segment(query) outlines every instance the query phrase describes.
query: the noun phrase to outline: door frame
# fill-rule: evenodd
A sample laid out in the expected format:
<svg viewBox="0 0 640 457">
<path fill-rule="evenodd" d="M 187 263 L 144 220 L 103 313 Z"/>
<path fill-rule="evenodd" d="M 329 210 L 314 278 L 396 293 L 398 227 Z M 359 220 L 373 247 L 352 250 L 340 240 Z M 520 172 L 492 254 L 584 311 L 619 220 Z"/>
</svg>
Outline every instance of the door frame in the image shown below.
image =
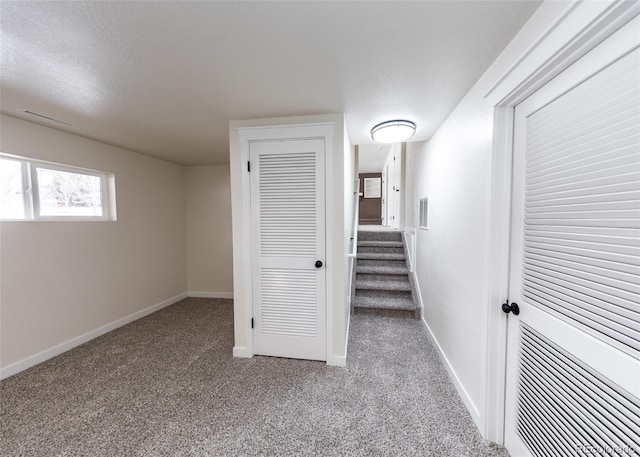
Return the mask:
<svg viewBox="0 0 640 457">
<path fill-rule="evenodd" d="M 499 306 L 508 298 L 509 289 L 511 195 L 514 115 L 515 106 L 567 68 L 634 17 L 640 13 L 640 3 L 613 0 L 606 2 L 591 2 L 579 1 L 568 5 L 556 4 L 548 8 L 554 8 L 557 19 L 505 73 L 496 78 L 496 83 L 483 95 L 493 112 L 493 138 L 489 216 L 485 228 L 488 235 L 485 245 L 485 297 L 481 368 L 482 400 L 480 430 L 483 438 L 499 443 L 504 444 L 506 374 L 507 319 Z"/>
<path fill-rule="evenodd" d="M 251 214 L 250 172 L 245 168 L 241 176 L 242 199 L 241 203 L 242 219 L 242 237 L 245 242 L 241 248 L 236 246 L 238 240 L 234 240 L 234 282 L 241 278 L 242 284 L 234 284 L 234 288 L 242 289 L 242 299 L 234 303 L 234 333 L 246 335 L 245 346 L 234 346 L 233 353 L 234 357 L 254 357 L 253 329 L 251 325 L 254 308 L 253 285 L 253 270 L 252 261 L 254 248 L 251 242 L 252 221 Z M 335 128 L 335 122 L 319 122 L 315 123 L 282 125 L 273 124 L 238 127 L 237 132 L 239 143 L 240 163 L 246 165 L 250 159 L 250 143 L 260 141 L 279 141 L 309 139 L 323 139 L 325 144 L 325 192 L 333 187 L 333 139 Z M 334 222 L 332 203 L 331 198 L 325 198 L 325 250 L 326 298 L 325 302 L 326 314 L 326 351 L 328 364 L 335 364 L 332 358 L 333 352 L 333 307 L 331 300 L 333 293 L 333 270 L 330 253 L 334 246 L 332 229 Z M 241 262 L 237 262 L 238 257 L 235 253 L 236 248 L 241 251 Z"/>
</svg>

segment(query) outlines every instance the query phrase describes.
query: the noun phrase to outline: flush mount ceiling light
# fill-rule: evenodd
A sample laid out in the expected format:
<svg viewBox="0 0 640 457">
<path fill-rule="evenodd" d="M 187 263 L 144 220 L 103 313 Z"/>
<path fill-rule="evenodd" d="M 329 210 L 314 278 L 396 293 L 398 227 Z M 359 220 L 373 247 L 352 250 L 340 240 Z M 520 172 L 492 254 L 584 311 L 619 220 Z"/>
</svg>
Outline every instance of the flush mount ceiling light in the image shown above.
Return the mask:
<svg viewBox="0 0 640 457">
<path fill-rule="evenodd" d="M 372 139 L 377 142 L 386 143 L 392 143 L 404 141 L 414 135 L 416 128 L 416 124 L 407 120 L 393 120 L 389 121 L 386 121 L 376 125 L 372 128 L 371 133 Z"/>
</svg>

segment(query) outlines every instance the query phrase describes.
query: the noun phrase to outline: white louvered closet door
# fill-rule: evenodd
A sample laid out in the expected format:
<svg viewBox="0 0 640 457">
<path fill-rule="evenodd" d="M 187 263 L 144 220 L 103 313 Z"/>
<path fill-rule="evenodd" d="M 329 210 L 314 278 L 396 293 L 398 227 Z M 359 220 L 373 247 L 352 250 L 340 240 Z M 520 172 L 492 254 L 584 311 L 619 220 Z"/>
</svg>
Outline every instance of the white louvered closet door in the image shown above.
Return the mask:
<svg viewBox="0 0 640 457">
<path fill-rule="evenodd" d="M 515 112 L 510 298 L 520 306 L 520 315 L 509 314 L 505 443 L 512 456 L 553 456 L 640 455 L 640 48 L 640 25 L 637 17 L 517 107 Z"/>
<path fill-rule="evenodd" d="M 250 144 L 250 162 L 253 250 L 254 332 L 254 354 L 326 361 L 325 258 L 325 205 L 324 140 L 320 139 L 254 142 Z"/>
</svg>

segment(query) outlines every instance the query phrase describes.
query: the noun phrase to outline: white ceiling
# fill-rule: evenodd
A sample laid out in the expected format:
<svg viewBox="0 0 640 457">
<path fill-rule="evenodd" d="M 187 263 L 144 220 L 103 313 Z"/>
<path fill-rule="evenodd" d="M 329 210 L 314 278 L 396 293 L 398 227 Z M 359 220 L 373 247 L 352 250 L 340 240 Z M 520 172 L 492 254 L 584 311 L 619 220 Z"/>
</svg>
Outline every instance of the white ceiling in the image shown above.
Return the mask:
<svg viewBox="0 0 640 457">
<path fill-rule="evenodd" d="M 381 173 L 391 148 L 391 145 L 385 144 L 367 144 L 359 146 L 358 165 L 359 173 Z"/>
<path fill-rule="evenodd" d="M 372 144 L 368 130 L 379 121 L 401 117 L 413 120 L 419 125 L 414 140 L 427 140 L 541 2 L 535 1 L 380 1 L 358 2 L 330 1 L 81 2 L 0 1 L 1 38 L 1 112 L 186 165 L 228 163 L 228 120 L 345 112 L 350 140 L 355 144 Z M 19 110 L 28 110 L 70 123 L 72 127 L 38 118 Z"/>
</svg>

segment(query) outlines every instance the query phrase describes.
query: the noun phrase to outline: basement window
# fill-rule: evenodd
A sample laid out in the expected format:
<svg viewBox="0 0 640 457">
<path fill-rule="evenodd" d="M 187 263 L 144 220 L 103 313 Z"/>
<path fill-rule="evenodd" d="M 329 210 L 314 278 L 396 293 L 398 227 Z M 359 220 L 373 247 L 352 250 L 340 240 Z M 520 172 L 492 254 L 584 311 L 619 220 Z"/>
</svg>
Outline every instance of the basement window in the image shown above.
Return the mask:
<svg viewBox="0 0 640 457">
<path fill-rule="evenodd" d="M 430 229 L 429 228 L 428 211 L 428 205 L 429 201 L 428 197 L 423 197 L 425 198 L 420 199 L 419 222 L 419 228 L 426 230 Z"/>
<path fill-rule="evenodd" d="M 115 220 L 115 201 L 114 176 L 110 173 L 33 160 L 2 154 L 0 158 L 0 220 Z"/>
</svg>

